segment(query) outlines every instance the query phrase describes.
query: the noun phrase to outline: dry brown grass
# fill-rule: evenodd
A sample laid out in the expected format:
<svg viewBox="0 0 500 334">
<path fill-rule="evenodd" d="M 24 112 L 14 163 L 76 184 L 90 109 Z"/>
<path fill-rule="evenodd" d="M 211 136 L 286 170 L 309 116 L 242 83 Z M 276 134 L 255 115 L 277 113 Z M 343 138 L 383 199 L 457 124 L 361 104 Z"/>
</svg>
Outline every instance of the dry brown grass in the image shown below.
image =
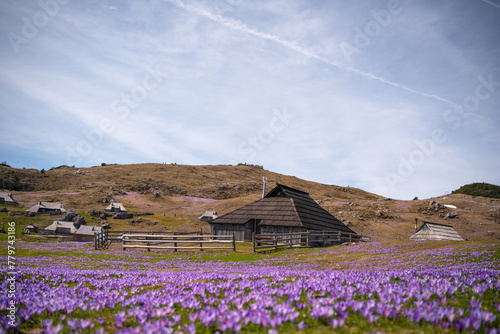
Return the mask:
<svg viewBox="0 0 500 334">
<path fill-rule="evenodd" d="M 109 219 L 114 230 L 157 230 L 162 228 L 186 231 L 203 229 L 208 231 L 208 225 L 193 221 L 206 210 L 215 210 L 221 215 L 257 200 L 261 196 L 263 175 L 268 178 L 268 191 L 278 182 L 306 191 L 328 211 L 345 222 L 349 219 L 352 229 L 359 233 L 371 236 L 373 241 L 406 240 L 413 234 L 414 218 L 453 225 L 462 236 L 472 240 L 497 240 L 500 235 L 500 211 L 489 210 L 500 210 L 500 200 L 456 194 L 434 199 L 443 204 L 454 204 L 461 217 L 457 219 L 445 219 L 443 214 L 430 209 L 424 201 L 409 201 L 387 200 L 380 196 L 354 188 L 321 184 L 271 172 L 252 166 L 187 166 L 172 164 L 138 164 L 134 165 L 111 165 L 88 168 L 60 168 L 42 172 L 32 169 L 18 169 L 0 166 L 0 180 L 16 179 L 30 184 L 35 190 L 25 192 L 13 191 L 14 197 L 28 207 L 40 200 L 63 202 L 65 207 L 84 213 L 90 209 L 103 210 L 107 205 L 101 199 L 114 199 L 123 203 L 130 212 L 153 212 L 154 216 L 143 217 L 143 222 L 132 227 L 124 221 Z M 44 216 L 36 221 L 40 227 L 59 217 Z M 87 221 L 91 224 L 99 224 L 101 219 L 88 216 Z M 155 198 L 154 191 L 158 191 L 162 194 Z M 147 225 L 156 220 L 158 225 Z M 377 216 L 378 211 L 382 212 L 383 216 Z"/>
</svg>

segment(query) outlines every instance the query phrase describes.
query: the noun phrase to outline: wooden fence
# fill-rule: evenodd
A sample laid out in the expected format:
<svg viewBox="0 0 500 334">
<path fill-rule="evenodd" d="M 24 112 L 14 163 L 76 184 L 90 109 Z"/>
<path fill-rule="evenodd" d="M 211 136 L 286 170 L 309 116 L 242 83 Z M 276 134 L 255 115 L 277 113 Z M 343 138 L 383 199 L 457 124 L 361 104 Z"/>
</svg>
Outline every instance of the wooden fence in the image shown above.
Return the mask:
<svg viewBox="0 0 500 334">
<path fill-rule="evenodd" d="M 96 250 L 101 249 L 107 246 L 109 238 L 108 232 L 107 229 L 101 229 L 101 231 L 99 232 L 95 232 L 94 235 L 94 246 Z"/>
<path fill-rule="evenodd" d="M 128 231 L 108 231 L 108 242 L 111 243 L 121 243 L 122 241 L 122 235 L 125 233 L 131 233 Z M 144 233 L 151 233 L 149 232 L 141 232 Z"/>
<path fill-rule="evenodd" d="M 235 241 L 235 235 L 204 235 L 201 230 L 199 233 L 159 232 L 153 232 L 141 231 L 137 232 L 127 231 L 109 231 L 105 229 L 94 234 L 95 250 L 107 247 L 111 242 L 121 242 L 123 249 L 131 248 L 156 249 L 172 249 L 175 251 L 183 249 L 198 249 L 202 251 L 208 249 L 231 249 L 236 252 Z M 345 243 L 346 242 L 368 242 L 372 239 L 368 237 L 356 234 L 334 231 L 309 231 L 305 232 L 274 233 L 260 234 L 252 233 L 253 252 L 261 249 L 280 248 L 298 246 L 322 246 Z"/>
<path fill-rule="evenodd" d="M 201 251 L 211 249 L 230 249 L 236 251 L 234 234 L 230 236 L 208 235 L 204 235 L 201 233 L 194 234 L 168 233 L 155 233 L 133 232 L 129 232 L 122 235 L 122 246 L 124 250 L 128 248 L 146 248 L 149 252 L 152 249 L 172 249 L 175 251 L 183 249 L 187 250 L 192 249 L 198 249 Z"/>
<path fill-rule="evenodd" d="M 252 234 L 253 251 L 255 252 L 260 249 L 268 249 L 272 248 L 276 249 L 280 248 L 298 246 L 323 246 L 336 244 L 340 244 L 346 242 L 358 242 L 362 241 L 366 242 L 370 241 L 370 238 L 365 236 L 349 233 L 333 231 L 309 231 L 305 232 L 274 233 L 262 234 Z"/>
<path fill-rule="evenodd" d="M 122 242 L 123 234 L 135 233 L 131 231 L 115 231 L 107 230 L 106 229 L 107 243 L 120 243 Z M 153 234 L 158 233 L 160 232 L 146 231 L 140 231 L 141 234 Z M 171 233 L 173 232 L 169 232 L 167 233 Z"/>
</svg>

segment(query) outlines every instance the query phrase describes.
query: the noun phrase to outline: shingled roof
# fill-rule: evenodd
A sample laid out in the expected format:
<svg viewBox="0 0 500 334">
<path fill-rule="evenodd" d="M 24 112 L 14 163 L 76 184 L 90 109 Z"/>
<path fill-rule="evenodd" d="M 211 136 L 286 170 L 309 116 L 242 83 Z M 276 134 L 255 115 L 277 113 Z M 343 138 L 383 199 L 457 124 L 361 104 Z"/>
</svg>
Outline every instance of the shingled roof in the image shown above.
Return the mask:
<svg viewBox="0 0 500 334">
<path fill-rule="evenodd" d="M 441 224 L 429 222 L 424 222 L 422 226 L 409 238 L 415 240 L 450 240 L 463 241 L 464 239 L 456 232 L 452 226 L 448 225 Z"/>
<path fill-rule="evenodd" d="M 49 211 L 64 213 L 66 212 L 66 209 L 64 208 L 62 203 L 56 202 L 45 202 L 39 201 L 36 205 L 25 211 L 28 212 L 32 212 L 36 213 L 41 212 L 51 212 Z"/>
<path fill-rule="evenodd" d="M 55 233 L 59 233 L 72 234 L 76 232 L 77 228 L 75 227 L 73 222 L 58 221 L 54 221 L 54 222 L 43 230 L 46 232 Z"/>
<path fill-rule="evenodd" d="M 98 226 L 81 225 L 75 233 L 75 235 L 79 235 L 92 236 L 97 232 L 101 232 L 102 228 Z"/>
<path fill-rule="evenodd" d="M 18 204 L 16 200 L 13 199 L 12 194 L 13 193 L 5 192 L 0 192 L 0 203 L 3 204 L 9 204 L 14 205 Z"/>
<path fill-rule="evenodd" d="M 127 212 L 127 211 L 122 203 L 116 202 L 113 200 L 112 199 L 108 207 L 105 208 L 105 211 L 108 212 Z"/>
<path fill-rule="evenodd" d="M 252 219 L 256 219 L 261 220 L 259 225 L 283 226 L 303 228 L 309 230 L 319 230 L 340 231 L 350 233 L 355 233 L 313 200 L 308 193 L 284 185 L 278 184 L 275 188 L 270 191 L 265 197 L 255 202 L 238 209 L 211 221 L 212 224 L 244 224 Z"/>
</svg>

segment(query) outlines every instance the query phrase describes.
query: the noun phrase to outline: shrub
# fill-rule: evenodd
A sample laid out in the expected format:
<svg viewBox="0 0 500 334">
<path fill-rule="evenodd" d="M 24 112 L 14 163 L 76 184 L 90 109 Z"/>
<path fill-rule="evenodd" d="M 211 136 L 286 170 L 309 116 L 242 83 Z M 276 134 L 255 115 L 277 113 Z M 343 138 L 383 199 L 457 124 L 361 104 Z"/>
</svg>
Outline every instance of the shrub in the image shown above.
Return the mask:
<svg viewBox="0 0 500 334">
<path fill-rule="evenodd" d="M 500 198 L 500 186 L 495 185 L 486 183 L 474 183 L 466 185 L 452 192 L 454 194 L 464 194 L 472 196 L 480 196 L 494 198 Z"/>
</svg>

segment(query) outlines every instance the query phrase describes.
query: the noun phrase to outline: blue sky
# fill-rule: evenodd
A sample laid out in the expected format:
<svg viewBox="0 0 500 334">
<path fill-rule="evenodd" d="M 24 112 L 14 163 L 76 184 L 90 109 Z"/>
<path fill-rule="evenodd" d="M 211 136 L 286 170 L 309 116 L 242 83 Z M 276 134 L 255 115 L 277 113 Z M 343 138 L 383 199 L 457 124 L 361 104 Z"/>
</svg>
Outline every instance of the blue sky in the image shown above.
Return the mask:
<svg viewBox="0 0 500 334">
<path fill-rule="evenodd" d="M 269 170 L 322 183 L 356 187 L 385 196 L 402 199 L 425 198 L 442 195 L 470 182 L 500 183 L 500 0 L 450 1 L 307 1 L 204 0 L 138 1 L 5 0 L 0 3 L 0 115 L 0 160 L 14 167 L 45 169 L 64 164 L 85 167 L 109 163 L 175 162 L 181 164 L 260 164 Z"/>
</svg>

